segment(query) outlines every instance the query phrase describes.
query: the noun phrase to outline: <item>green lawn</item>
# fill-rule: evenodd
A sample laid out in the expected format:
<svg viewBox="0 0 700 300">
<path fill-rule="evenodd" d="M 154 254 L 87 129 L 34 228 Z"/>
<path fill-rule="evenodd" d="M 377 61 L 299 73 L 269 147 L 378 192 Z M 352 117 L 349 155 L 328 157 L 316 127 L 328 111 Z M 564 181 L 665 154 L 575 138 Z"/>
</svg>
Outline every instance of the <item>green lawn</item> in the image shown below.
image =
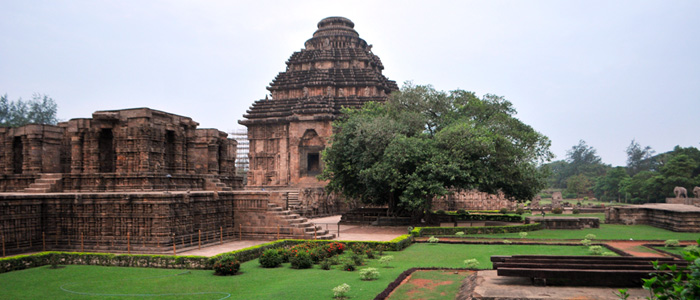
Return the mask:
<svg viewBox="0 0 700 300">
<path fill-rule="evenodd" d="M 582 239 L 588 234 L 595 234 L 597 239 L 624 240 L 634 239 L 635 240 L 659 240 L 664 241 L 669 239 L 688 240 L 694 241 L 700 238 L 700 233 L 674 232 L 646 225 L 629 225 L 607 224 L 601 224 L 599 229 L 594 228 L 575 230 L 541 230 L 528 232 L 527 239 Z M 509 239 L 514 241 L 519 239 L 518 233 L 507 233 L 503 234 L 485 234 L 465 235 L 465 237 L 479 237 L 500 238 Z"/>
<path fill-rule="evenodd" d="M 313 269 L 299 270 L 290 269 L 288 264 L 271 270 L 259 267 L 257 260 L 243 263 L 239 275 L 227 277 L 214 276 L 212 271 L 192 270 L 187 274 L 175 275 L 186 271 L 179 270 L 69 265 L 59 269 L 49 269 L 48 266 L 0 274 L 0 294 L 2 298 L 17 299 L 141 299 L 144 297 L 116 297 L 96 294 L 126 294 L 207 293 L 211 294 L 155 296 L 148 299 L 222 299 L 230 293 L 230 299 L 332 299 L 331 289 L 343 283 L 349 284 L 352 288 L 348 294 L 352 299 L 371 299 L 379 293 L 404 270 L 413 267 L 445 267 L 458 268 L 463 267 L 463 260 L 470 258 L 478 258 L 481 268 L 491 268 L 490 255 L 536 254 L 565 255 L 587 255 L 587 249 L 582 246 L 497 245 L 415 244 L 400 252 L 384 252 L 395 257 L 389 269 L 379 265 L 378 259 L 366 260 L 366 267 L 375 267 L 379 269 L 381 279 L 373 281 L 360 281 L 358 271 L 350 272 L 339 270 L 339 265 L 330 271 L 321 270 L 316 264 Z M 92 295 L 79 295 L 60 290 L 62 288 L 82 293 L 95 293 Z"/>
<path fill-rule="evenodd" d="M 452 300 L 458 292 L 464 278 L 470 274 L 466 272 L 462 272 L 455 274 L 455 272 L 438 270 L 428 270 L 424 271 L 417 271 L 412 273 L 409 281 L 399 286 L 391 295 L 390 300 L 435 299 L 447 299 Z"/>
</svg>

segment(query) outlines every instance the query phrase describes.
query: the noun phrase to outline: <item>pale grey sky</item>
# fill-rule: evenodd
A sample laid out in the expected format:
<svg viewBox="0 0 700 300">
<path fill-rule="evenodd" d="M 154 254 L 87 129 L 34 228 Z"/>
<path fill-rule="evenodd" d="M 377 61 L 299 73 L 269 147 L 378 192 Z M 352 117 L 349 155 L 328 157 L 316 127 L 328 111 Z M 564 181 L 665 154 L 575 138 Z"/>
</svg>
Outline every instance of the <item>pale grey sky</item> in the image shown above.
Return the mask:
<svg viewBox="0 0 700 300">
<path fill-rule="evenodd" d="M 196 1 L 2 0 L 0 6 L 0 92 L 12 99 L 29 99 L 34 92 L 47 94 L 58 102 L 60 119 L 88 117 L 96 110 L 147 107 L 191 117 L 204 128 L 233 129 L 252 102 L 265 97 L 266 87 L 278 73 L 285 70 L 285 61 L 309 39 L 322 17 L 343 16 L 353 20 L 359 35 L 369 43 L 385 65 L 384 74 L 400 84 L 408 79 L 417 84 L 431 84 L 442 90 L 461 89 L 504 96 L 518 109 L 518 118 L 550 137 L 557 159 L 564 159 L 566 151 L 582 139 L 595 148 L 606 164 L 625 165 L 625 149 L 633 138 L 659 152 L 670 151 L 675 145 L 700 147 L 700 1 L 280 1 Z"/>
</svg>

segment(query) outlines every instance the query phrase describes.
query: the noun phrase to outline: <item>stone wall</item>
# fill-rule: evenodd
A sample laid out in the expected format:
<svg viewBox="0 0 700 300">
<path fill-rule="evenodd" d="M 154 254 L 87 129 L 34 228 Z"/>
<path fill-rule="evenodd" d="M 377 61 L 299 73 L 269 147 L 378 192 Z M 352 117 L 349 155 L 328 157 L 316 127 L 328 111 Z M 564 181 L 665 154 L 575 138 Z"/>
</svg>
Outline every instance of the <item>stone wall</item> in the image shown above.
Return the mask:
<svg viewBox="0 0 700 300">
<path fill-rule="evenodd" d="M 689 205 L 700 206 L 700 198 L 666 198 L 666 203 L 673 204 L 678 204 Z"/>
<path fill-rule="evenodd" d="M 471 191 L 465 191 L 457 191 L 452 194 L 433 200 L 433 210 L 455 211 L 460 209 L 469 210 L 498 210 L 502 208 L 513 210 L 517 208 L 517 202 L 505 199 L 504 194 L 494 195 L 473 190 Z"/>
<path fill-rule="evenodd" d="M 573 229 L 596 228 L 600 228 L 600 219 L 595 217 L 525 217 L 525 224 L 541 223 L 543 229 Z"/>
<path fill-rule="evenodd" d="M 613 224 L 623 224 L 628 225 L 645 224 L 673 231 L 682 232 L 700 232 L 700 208 L 694 206 L 678 204 L 646 204 L 642 205 L 636 205 L 613 207 L 608 207 L 606 211 L 606 223 Z"/>
<path fill-rule="evenodd" d="M 7 254 L 19 253 L 44 249 L 44 241 L 47 250 L 74 250 L 97 251 L 170 252 L 174 241 L 178 249 L 197 246 L 200 236 L 203 244 L 216 243 L 237 237 L 236 224 L 234 218 L 235 210 L 241 210 L 241 219 L 245 220 L 246 208 L 251 206 L 253 202 L 262 203 L 267 195 L 263 193 L 249 191 L 215 192 L 205 192 L 109 193 L 73 193 L 24 195 L 20 194 L 0 194 L 0 231 Z"/>
</svg>

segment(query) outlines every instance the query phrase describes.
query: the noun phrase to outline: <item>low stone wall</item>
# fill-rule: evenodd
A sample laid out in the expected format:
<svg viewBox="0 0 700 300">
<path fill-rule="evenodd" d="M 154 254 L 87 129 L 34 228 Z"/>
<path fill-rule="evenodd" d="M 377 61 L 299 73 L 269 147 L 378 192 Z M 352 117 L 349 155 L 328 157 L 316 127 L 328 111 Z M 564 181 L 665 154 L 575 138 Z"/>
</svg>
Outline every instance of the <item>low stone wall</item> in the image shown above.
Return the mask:
<svg viewBox="0 0 700 300">
<path fill-rule="evenodd" d="M 39 178 L 39 175 L 35 175 L 29 174 L 30 175 L 18 174 L 13 175 L 0 175 L 0 192 L 14 192 L 21 191 L 29 187 L 29 185 Z"/>
<path fill-rule="evenodd" d="M 700 198 L 666 198 L 666 203 L 671 204 L 680 204 L 689 205 L 700 206 Z"/>
<path fill-rule="evenodd" d="M 593 217 L 525 217 L 525 224 L 529 224 L 538 223 L 542 224 L 543 229 L 572 229 L 595 228 L 600 228 L 600 219 Z"/>
<path fill-rule="evenodd" d="M 682 232 L 700 232 L 700 208 L 694 206 L 679 204 L 646 204 L 642 205 L 636 205 L 613 207 L 609 207 L 606 211 L 606 223 L 613 224 L 623 224 L 627 225 L 644 224 L 673 231 Z"/>
<path fill-rule="evenodd" d="M 466 210 L 498 210 L 502 208 L 505 208 L 509 210 L 515 210 L 517 207 L 517 202 L 505 199 L 504 194 L 494 195 L 473 190 L 471 191 L 462 191 L 456 191 L 452 194 L 441 197 L 433 200 L 432 209 L 435 210 L 456 211 L 461 209 Z"/>
</svg>

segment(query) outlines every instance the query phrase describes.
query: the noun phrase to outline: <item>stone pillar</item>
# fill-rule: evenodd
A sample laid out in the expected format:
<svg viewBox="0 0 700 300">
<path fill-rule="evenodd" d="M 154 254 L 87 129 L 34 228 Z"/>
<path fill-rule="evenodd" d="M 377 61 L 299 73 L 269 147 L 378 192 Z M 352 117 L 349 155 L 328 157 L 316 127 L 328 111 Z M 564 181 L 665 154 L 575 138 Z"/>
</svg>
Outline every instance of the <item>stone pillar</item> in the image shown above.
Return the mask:
<svg viewBox="0 0 700 300">
<path fill-rule="evenodd" d="M 82 169 L 83 152 L 82 149 L 82 140 L 80 136 L 72 136 L 70 141 L 71 149 L 71 174 L 77 174 L 81 173 Z"/>
</svg>

